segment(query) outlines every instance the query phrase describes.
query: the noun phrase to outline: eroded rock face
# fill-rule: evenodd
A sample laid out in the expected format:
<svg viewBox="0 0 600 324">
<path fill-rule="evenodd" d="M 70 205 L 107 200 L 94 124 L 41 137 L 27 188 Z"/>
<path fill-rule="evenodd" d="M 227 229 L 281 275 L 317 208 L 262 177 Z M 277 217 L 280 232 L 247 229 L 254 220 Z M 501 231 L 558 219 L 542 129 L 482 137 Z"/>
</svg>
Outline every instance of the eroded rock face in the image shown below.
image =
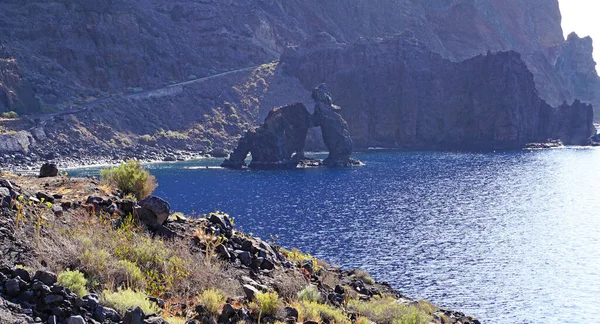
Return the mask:
<svg viewBox="0 0 600 324">
<path fill-rule="evenodd" d="M 300 162 L 304 166 L 316 166 L 343 167 L 360 164 L 359 160 L 351 160 L 352 144 L 348 124 L 340 114 L 341 108 L 334 105 L 331 97 L 324 83 L 313 90 L 312 97 L 315 103 L 315 112 L 311 115 L 303 104 L 299 103 L 271 110 L 264 123 L 258 129 L 246 133 L 228 159 L 221 164 L 225 168 L 240 169 L 246 165 L 245 160 L 249 152 L 252 154 L 252 161 L 249 167 L 255 169 L 267 169 L 296 168 Z M 329 152 L 328 158 L 323 161 L 304 158 L 304 148 L 308 131 L 312 127 L 320 127 L 325 144 Z"/>
<path fill-rule="evenodd" d="M 518 148 L 530 142 L 544 142 L 550 139 L 560 139 L 566 144 L 579 144 L 583 138 L 589 138 L 592 134 L 592 107 L 577 102 L 572 106 L 566 105 L 558 109 L 552 107 L 539 97 L 533 76 L 518 53 L 510 52 L 482 55 L 455 64 L 432 51 L 423 43 L 417 40 L 410 31 L 390 38 L 362 40 L 347 44 L 338 43 L 332 38 L 322 35 L 298 48 L 290 48 L 281 58 L 287 72 L 300 79 L 307 88 L 316 82 L 325 81 L 344 109 L 341 113 L 348 123 L 355 144 L 360 148 L 368 147 L 462 149 Z"/>
<path fill-rule="evenodd" d="M 245 166 L 245 160 L 248 153 L 252 153 L 252 161 L 249 167 L 256 169 L 294 168 L 304 156 L 304 143 L 308 130 L 313 124 L 311 115 L 303 104 L 298 103 L 291 105 L 271 110 L 264 123 L 256 130 L 247 132 L 240 141 L 237 147 L 226 161 L 221 165 L 230 168 L 240 168 Z"/>
<path fill-rule="evenodd" d="M 329 152 L 329 156 L 322 162 L 327 166 L 348 166 L 350 161 L 350 156 L 352 152 L 352 141 L 348 125 L 341 114 L 341 108 L 334 105 L 330 94 L 328 93 L 325 85 L 323 84 L 313 90 L 312 97 L 315 102 L 315 111 L 314 115 L 315 125 L 320 127 L 321 129 L 324 142 Z"/>
</svg>

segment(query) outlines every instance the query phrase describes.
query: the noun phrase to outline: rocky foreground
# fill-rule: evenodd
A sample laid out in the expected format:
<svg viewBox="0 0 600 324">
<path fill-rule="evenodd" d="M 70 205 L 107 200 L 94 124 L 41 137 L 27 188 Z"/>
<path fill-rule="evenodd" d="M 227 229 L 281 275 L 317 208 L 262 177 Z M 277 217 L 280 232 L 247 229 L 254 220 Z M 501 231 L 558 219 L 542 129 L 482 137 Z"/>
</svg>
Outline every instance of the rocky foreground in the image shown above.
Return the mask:
<svg viewBox="0 0 600 324">
<path fill-rule="evenodd" d="M 387 283 L 377 282 L 362 270 L 343 270 L 296 250 L 289 250 L 236 230 L 234 226 L 234 219 L 223 213 L 212 213 L 198 217 L 186 217 L 180 213 L 172 213 L 169 203 L 153 195 L 138 202 L 130 197 L 125 198 L 114 189 L 94 179 L 58 177 L 55 169 L 45 168 L 42 178 L 3 174 L 0 178 L 0 281 L 0 323 L 61 323 L 72 324 L 95 323 L 237 323 L 241 322 L 334 323 L 480 323 L 464 314 L 439 308 L 425 301 L 415 301 L 402 295 Z M 70 279 L 73 274 L 79 275 L 86 285 L 75 286 L 76 280 Z"/>
</svg>

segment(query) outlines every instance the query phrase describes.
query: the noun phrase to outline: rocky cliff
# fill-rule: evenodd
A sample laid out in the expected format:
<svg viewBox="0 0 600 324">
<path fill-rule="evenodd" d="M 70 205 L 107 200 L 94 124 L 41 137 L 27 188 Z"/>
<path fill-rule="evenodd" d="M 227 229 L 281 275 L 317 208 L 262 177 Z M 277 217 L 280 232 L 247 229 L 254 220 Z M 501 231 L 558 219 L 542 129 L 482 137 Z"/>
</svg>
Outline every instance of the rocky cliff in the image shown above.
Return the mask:
<svg viewBox="0 0 600 324">
<path fill-rule="evenodd" d="M 303 46 L 289 49 L 281 58 L 284 69 L 301 80 L 305 86 L 325 81 L 341 106 L 345 108 L 342 113 L 349 124 L 356 146 L 363 148 L 375 146 L 409 148 L 516 148 L 530 142 L 541 142 L 551 139 L 559 139 L 568 144 L 584 145 L 594 133 L 592 106 L 577 102 L 554 109 L 538 96 L 533 76 L 519 54 L 513 51 L 482 55 L 457 63 L 447 60 L 416 39 L 410 31 L 394 37 L 359 41 L 349 44 L 337 42 L 327 34 L 318 35 Z"/>
<path fill-rule="evenodd" d="M 25 80 L 31 83 L 41 106 L 50 109 L 65 108 L 72 104 L 114 93 L 161 87 L 171 83 L 264 63 L 277 58 L 288 45 L 297 45 L 315 33 L 327 32 L 340 42 L 354 41 L 358 37 L 390 36 L 409 28 L 434 51 L 453 61 L 460 61 L 488 51 L 514 50 L 520 52 L 533 73 L 542 97 L 554 104 L 574 100 L 573 95 L 577 94 L 572 82 L 563 80 L 564 66 L 550 51 L 565 44 L 561 27 L 561 17 L 557 0 L 446 0 L 442 1 L 384 0 L 374 3 L 368 0 L 323 1 L 317 0 L 295 1 L 227 1 L 215 0 L 195 1 L 133 0 L 99 0 L 80 2 L 60 0 L 26 2 L 10 0 L 0 3 L 0 41 L 6 46 L 6 52 L 24 73 Z M 587 50 L 580 53 L 587 60 L 592 59 Z M 590 94 L 580 100 L 595 102 Z"/>
<path fill-rule="evenodd" d="M 107 157 L 123 156 L 122 151 L 152 151 L 164 147 L 208 152 L 221 148 L 231 148 L 241 134 L 261 122 L 270 110 L 293 101 L 310 102 L 310 88 L 305 88 L 293 77 L 283 75 L 277 64 L 268 64 L 280 57 L 287 47 L 300 45 L 319 32 L 327 32 L 338 43 L 352 43 L 359 37 L 370 38 L 391 36 L 409 29 L 418 40 L 445 59 L 456 63 L 487 52 L 516 50 L 531 72 L 540 97 L 552 105 L 570 104 L 576 99 L 599 106 L 598 81 L 591 55 L 591 39 L 572 36 L 565 40 L 562 33 L 558 0 L 437 0 L 433 1 L 393 0 L 286 1 L 240 0 L 167 1 L 161 0 L 26 1 L 8 0 L 0 2 L 0 112 L 14 110 L 21 114 L 71 110 L 80 112 L 74 122 L 72 117 L 54 124 L 43 117 L 38 133 L 48 135 L 42 151 L 60 151 L 60 155 L 85 154 L 91 148 L 98 148 Z M 6 124 L 6 130 L 29 130 L 36 126 L 36 115 L 29 125 Z M 73 137 L 82 143 L 64 140 Z"/>
</svg>

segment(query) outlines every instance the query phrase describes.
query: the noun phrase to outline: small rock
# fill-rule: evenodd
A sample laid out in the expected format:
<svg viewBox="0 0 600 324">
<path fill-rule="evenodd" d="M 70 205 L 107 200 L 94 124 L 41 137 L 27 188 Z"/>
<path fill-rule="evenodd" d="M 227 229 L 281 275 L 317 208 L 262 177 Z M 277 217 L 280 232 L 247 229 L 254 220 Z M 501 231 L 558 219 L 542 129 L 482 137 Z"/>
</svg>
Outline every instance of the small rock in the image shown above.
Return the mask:
<svg viewBox="0 0 600 324">
<path fill-rule="evenodd" d="M 252 264 L 252 258 L 250 253 L 246 251 L 241 251 L 238 256 L 239 259 L 243 265 L 247 266 L 251 266 Z"/>
<path fill-rule="evenodd" d="M 4 187 L 0 187 L 0 197 L 10 197 L 10 191 L 9 189 Z"/>
<path fill-rule="evenodd" d="M 144 319 L 145 315 L 141 308 L 139 307 L 134 307 L 136 308 L 131 308 L 126 312 L 124 317 L 123 318 L 123 324 L 142 324 Z"/>
<path fill-rule="evenodd" d="M 103 198 L 94 196 L 89 196 L 86 201 L 86 204 L 102 204 L 104 200 Z"/>
<path fill-rule="evenodd" d="M 39 178 L 52 177 L 56 177 L 58 174 L 58 169 L 56 165 L 57 164 L 49 163 L 44 163 L 40 169 L 39 176 Z"/>
<path fill-rule="evenodd" d="M 66 324 L 86 324 L 85 320 L 80 316 L 72 316 L 68 318 L 67 317 Z"/>
<path fill-rule="evenodd" d="M 37 198 L 41 201 L 53 203 L 55 199 L 54 198 L 54 197 L 47 194 L 43 192 L 37 192 L 36 194 L 36 198 Z"/>
<path fill-rule="evenodd" d="M 64 301 L 64 299 L 61 295 L 57 295 L 53 294 L 51 295 L 49 295 L 44 298 L 44 303 L 47 305 L 55 304 L 60 303 Z"/>
<path fill-rule="evenodd" d="M 52 210 L 55 216 L 60 217 L 62 216 L 64 211 L 62 206 L 54 205 L 52 207 Z"/>
<path fill-rule="evenodd" d="M 20 293 L 20 289 L 19 280 L 17 279 L 11 279 L 5 282 L 5 291 L 8 296 L 15 297 Z"/>
<path fill-rule="evenodd" d="M 243 287 L 244 293 L 245 293 L 248 300 L 253 300 L 255 295 L 260 292 L 258 290 L 258 289 L 250 285 L 243 285 Z"/>
<path fill-rule="evenodd" d="M 144 324 L 169 324 L 166 320 L 160 317 L 152 317 L 143 321 Z"/>
<path fill-rule="evenodd" d="M 31 277 L 28 271 L 22 268 L 15 268 L 13 271 L 13 275 L 16 276 L 20 277 L 20 279 L 25 280 L 23 281 L 30 282 L 31 281 Z"/>
<path fill-rule="evenodd" d="M 235 317 L 237 310 L 234 306 L 228 303 L 223 306 L 221 313 L 220 317 L 219 315 L 218 323 L 229 323 L 231 318 Z"/>
<path fill-rule="evenodd" d="M 0 179 L 0 187 L 3 187 L 8 189 L 11 190 L 13 189 L 13 187 L 12 183 L 8 180 L 4 179 Z"/>
<path fill-rule="evenodd" d="M 299 315 L 299 314 L 298 310 L 292 307 L 285 307 L 286 317 L 287 318 L 293 318 L 297 323 Z"/>
<path fill-rule="evenodd" d="M 260 268 L 266 270 L 273 270 L 275 267 L 274 263 L 268 259 L 266 257 L 261 264 L 260 267 Z"/>
<path fill-rule="evenodd" d="M 345 288 L 340 285 L 336 285 L 334 291 L 336 292 L 334 293 L 340 294 L 344 294 L 345 292 Z"/>
<path fill-rule="evenodd" d="M 48 286 L 51 286 L 57 282 L 57 275 L 54 273 L 47 271 L 39 270 L 34 274 L 34 279 L 36 279 L 40 281 L 44 284 Z"/>
</svg>

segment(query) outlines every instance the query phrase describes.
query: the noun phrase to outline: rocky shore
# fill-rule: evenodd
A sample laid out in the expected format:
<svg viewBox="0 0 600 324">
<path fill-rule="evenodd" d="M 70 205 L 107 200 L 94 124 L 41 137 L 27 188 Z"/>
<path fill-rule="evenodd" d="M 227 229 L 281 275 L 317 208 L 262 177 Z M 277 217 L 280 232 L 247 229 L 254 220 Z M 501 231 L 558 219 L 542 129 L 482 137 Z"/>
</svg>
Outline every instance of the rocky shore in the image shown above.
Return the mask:
<svg viewBox="0 0 600 324">
<path fill-rule="evenodd" d="M 0 262 L 0 317 L 3 323 L 37 323 L 61 324 L 110 323 L 256 323 L 392 323 L 395 319 L 404 318 L 403 323 L 480 323 L 474 319 L 461 313 L 440 308 L 425 301 L 416 301 L 404 296 L 386 283 L 378 282 L 361 270 L 344 270 L 294 249 L 289 250 L 235 229 L 234 218 L 219 212 L 198 216 L 173 213 L 167 201 L 151 196 L 138 202 L 97 180 L 59 176 L 41 178 L 1 174 L 0 179 L 0 253 L 4 256 Z M 138 304 L 115 301 L 113 297 L 129 289 L 147 292 Z M 81 292 L 65 276 L 76 271 L 87 283 Z M 266 309 L 266 298 L 272 298 L 274 309 Z M 218 297 L 215 303 L 208 302 L 213 293 Z M 53 171 L 46 167 L 44 175 L 54 175 Z"/>
</svg>

